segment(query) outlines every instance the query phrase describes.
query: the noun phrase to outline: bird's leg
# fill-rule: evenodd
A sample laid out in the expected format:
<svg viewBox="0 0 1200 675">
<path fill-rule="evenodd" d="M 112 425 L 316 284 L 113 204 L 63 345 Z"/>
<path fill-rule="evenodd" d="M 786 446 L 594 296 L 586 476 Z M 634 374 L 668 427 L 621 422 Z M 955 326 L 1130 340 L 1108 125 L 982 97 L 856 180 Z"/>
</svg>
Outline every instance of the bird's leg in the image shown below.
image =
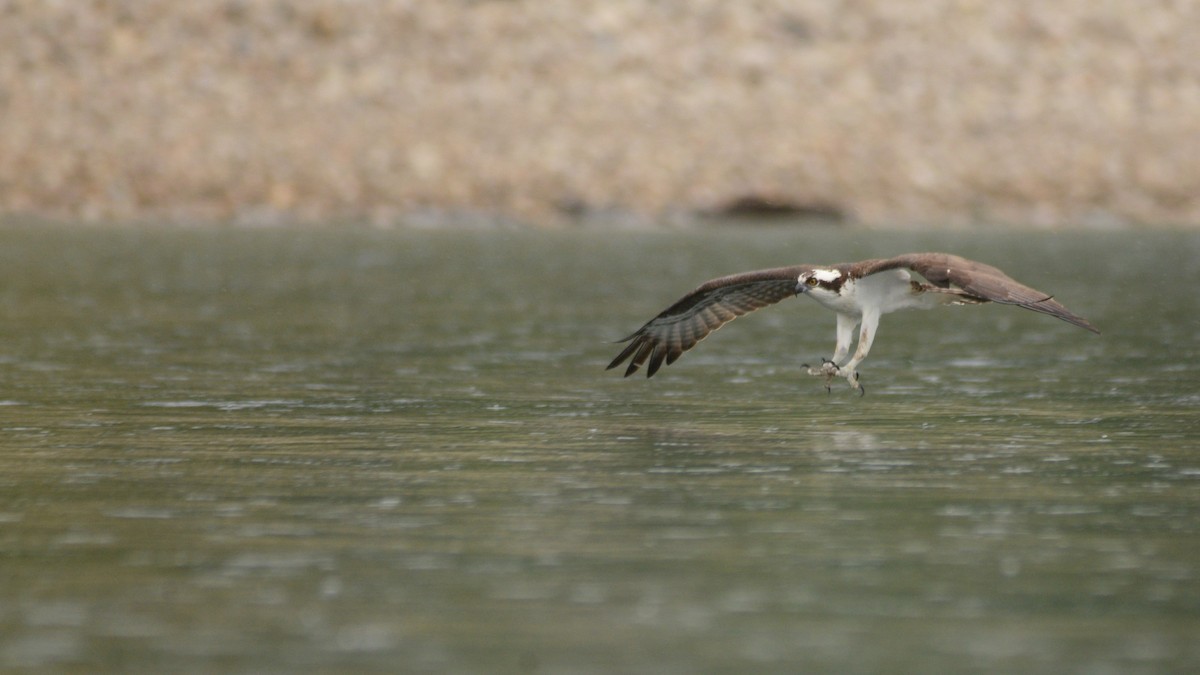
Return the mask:
<svg viewBox="0 0 1200 675">
<path fill-rule="evenodd" d="M 835 364 L 844 364 L 848 355 L 851 342 L 854 336 L 855 330 L 859 324 L 859 318 L 846 314 L 838 313 L 837 318 L 836 341 L 835 350 L 833 356 L 829 361 Z"/>
<path fill-rule="evenodd" d="M 871 348 L 880 317 L 878 313 L 866 313 L 863 317 L 856 350 L 854 356 L 840 370 L 840 375 L 846 378 L 851 387 L 857 390 L 861 396 L 865 394 L 865 390 L 861 384 L 857 371 L 857 367 L 867 356 Z"/>
<path fill-rule="evenodd" d="M 835 377 L 846 375 L 843 367 L 839 366 L 839 362 L 845 362 L 851 342 L 854 338 L 855 330 L 859 326 L 860 319 L 852 315 L 838 313 L 837 318 L 837 325 L 835 350 L 832 359 L 823 358 L 820 367 L 814 368 L 805 363 L 801 366 L 806 368 L 809 375 L 823 378 L 827 392 L 831 390 L 831 383 Z"/>
</svg>

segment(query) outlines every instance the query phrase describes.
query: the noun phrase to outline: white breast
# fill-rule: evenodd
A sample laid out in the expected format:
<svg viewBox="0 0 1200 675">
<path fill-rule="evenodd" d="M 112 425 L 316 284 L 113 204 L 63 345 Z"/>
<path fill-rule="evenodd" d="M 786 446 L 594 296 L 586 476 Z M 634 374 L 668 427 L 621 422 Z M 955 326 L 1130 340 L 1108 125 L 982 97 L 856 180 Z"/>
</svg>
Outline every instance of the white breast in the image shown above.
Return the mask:
<svg viewBox="0 0 1200 675">
<path fill-rule="evenodd" d="M 838 295 L 814 291 L 809 294 L 822 305 L 838 313 L 861 317 L 865 308 L 876 307 L 881 315 L 901 309 L 933 307 L 936 300 L 921 293 L 915 293 L 910 282 L 911 278 L 910 272 L 901 268 L 882 272 L 859 279 L 847 279 Z"/>
</svg>

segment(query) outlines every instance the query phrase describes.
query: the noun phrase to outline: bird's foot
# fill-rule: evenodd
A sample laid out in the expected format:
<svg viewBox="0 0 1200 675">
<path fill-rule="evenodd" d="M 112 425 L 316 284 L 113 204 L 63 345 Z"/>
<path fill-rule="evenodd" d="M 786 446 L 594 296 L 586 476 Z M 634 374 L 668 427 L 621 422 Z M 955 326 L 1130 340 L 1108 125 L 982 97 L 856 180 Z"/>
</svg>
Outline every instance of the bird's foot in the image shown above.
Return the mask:
<svg viewBox="0 0 1200 675">
<path fill-rule="evenodd" d="M 831 384 L 834 378 L 840 375 L 840 368 L 834 361 L 823 358 L 820 367 L 813 368 L 806 363 L 801 366 L 806 368 L 809 375 L 823 378 L 825 387 L 828 394 L 832 389 Z"/>
<path fill-rule="evenodd" d="M 858 372 L 856 371 L 848 371 L 845 375 L 850 386 L 857 391 L 860 397 L 865 396 L 865 389 L 861 383 Z"/>
<path fill-rule="evenodd" d="M 845 370 L 839 367 L 834 361 L 823 358 L 820 367 L 814 367 L 802 363 L 802 367 L 806 368 L 809 375 L 823 378 L 827 393 L 831 393 L 833 380 L 837 377 L 844 377 L 850 386 L 858 392 L 860 396 L 865 396 L 865 390 L 860 381 L 860 376 L 856 370 Z"/>
</svg>

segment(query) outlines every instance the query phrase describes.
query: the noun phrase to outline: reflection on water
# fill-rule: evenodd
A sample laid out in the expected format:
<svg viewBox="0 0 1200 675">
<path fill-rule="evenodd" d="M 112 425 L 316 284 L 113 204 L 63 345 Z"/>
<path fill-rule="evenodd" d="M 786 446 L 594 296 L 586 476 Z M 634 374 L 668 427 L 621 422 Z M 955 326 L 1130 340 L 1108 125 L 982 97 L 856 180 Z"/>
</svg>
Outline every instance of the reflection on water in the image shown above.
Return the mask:
<svg viewBox="0 0 1200 675">
<path fill-rule="evenodd" d="M 850 235 L 835 231 L 785 230 L 659 234 L 48 230 L 9 229 L 0 248 L 1 543 L 0 668 L 103 671 L 606 672 L 889 671 L 1186 672 L 1200 660 L 1200 415 L 1200 326 L 1193 289 L 1200 280 L 1200 237 L 1180 235 L 990 236 Z M 737 321 L 649 381 L 603 371 L 620 338 L 696 283 L 721 273 L 798 262 L 828 262 L 933 248 L 984 258 L 1056 296 L 1105 330 L 1101 338 L 1012 307 L 959 308 L 889 316 L 862 374 L 870 392 L 861 400 L 844 387 L 829 394 L 798 366 L 833 349 L 833 316 L 799 301 Z M 1175 283 L 1157 282 L 1167 265 L 1181 270 Z"/>
</svg>

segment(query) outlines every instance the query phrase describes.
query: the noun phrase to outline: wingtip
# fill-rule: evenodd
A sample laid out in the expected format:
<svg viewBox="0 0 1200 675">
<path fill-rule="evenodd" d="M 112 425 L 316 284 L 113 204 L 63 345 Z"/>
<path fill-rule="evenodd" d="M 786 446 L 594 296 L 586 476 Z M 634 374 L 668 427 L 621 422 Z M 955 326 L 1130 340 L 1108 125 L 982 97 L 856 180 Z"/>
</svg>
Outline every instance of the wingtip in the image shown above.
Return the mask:
<svg viewBox="0 0 1200 675">
<path fill-rule="evenodd" d="M 1087 330 L 1097 335 L 1101 334 L 1101 331 L 1087 320 L 1073 315 L 1069 317 L 1059 317 L 1071 324 Z"/>
<path fill-rule="evenodd" d="M 1085 329 L 1098 335 L 1102 332 L 1089 321 L 1081 317 L 1072 314 L 1068 317 L 1064 317 L 1069 323 Z"/>
<path fill-rule="evenodd" d="M 1051 315 L 1073 325 L 1083 328 L 1098 335 L 1102 332 L 1089 321 L 1070 311 L 1060 303 L 1054 300 L 1054 296 L 1050 295 L 1024 307 Z"/>
</svg>

